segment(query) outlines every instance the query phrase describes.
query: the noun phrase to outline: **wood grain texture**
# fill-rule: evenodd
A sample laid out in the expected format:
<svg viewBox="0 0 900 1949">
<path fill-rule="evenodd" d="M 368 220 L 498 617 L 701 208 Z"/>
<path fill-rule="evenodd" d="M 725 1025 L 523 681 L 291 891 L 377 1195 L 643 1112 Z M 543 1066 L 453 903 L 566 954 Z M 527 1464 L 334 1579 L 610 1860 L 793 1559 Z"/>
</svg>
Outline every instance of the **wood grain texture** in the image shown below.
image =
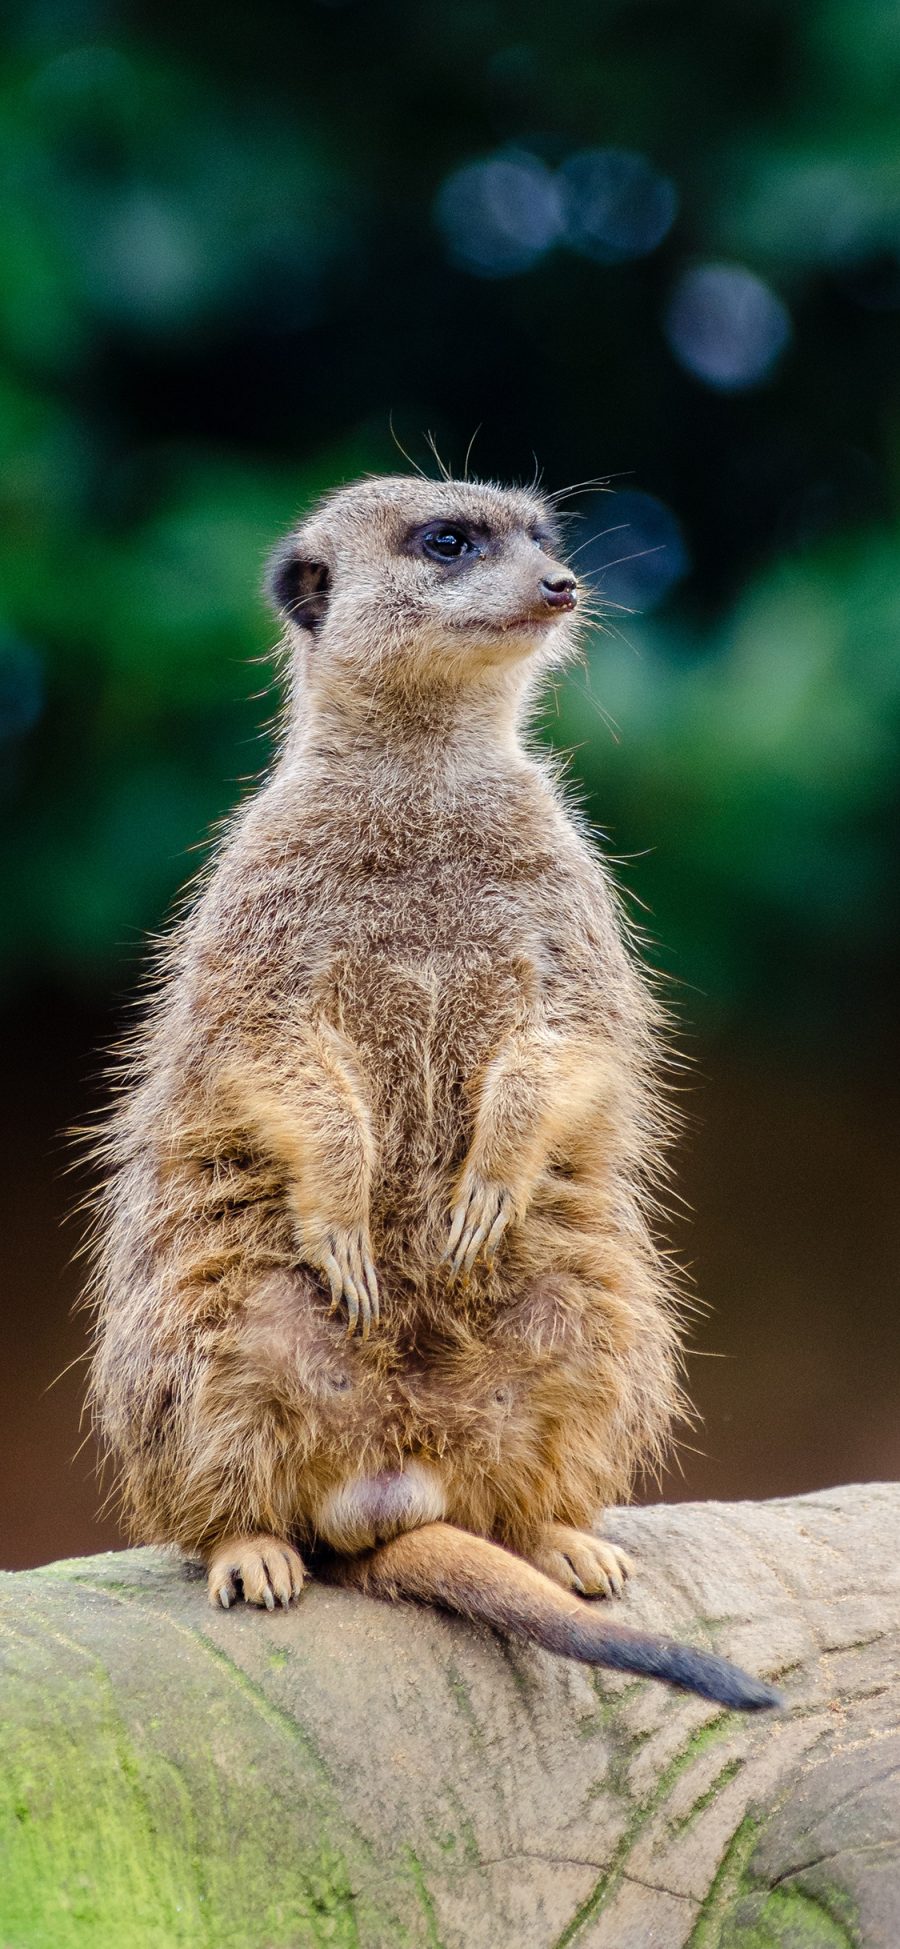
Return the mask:
<svg viewBox="0 0 900 1949">
<path fill-rule="evenodd" d="M 312 1586 L 291 1613 L 212 1612 L 202 1582 L 160 1551 L 131 1549 L 0 1578 L 0 1645 L 4 1762 L 0 1787 L 0 1942 L 7 1949 L 113 1948 L 292 1949 L 321 1944 L 421 1949 L 653 1949 L 893 1949 L 900 1938 L 900 1487 L 873 1485 L 764 1504 L 658 1506 L 612 1512 L 606 1531 L 639 1559 L 640 1571 L 620 1611 L 623 1620 L 719 1651 L 782 1685 L 789 1709 L 751 1722 L 655 1684 L 594 1673 L 425 1610 L 383 1606 L 343 1590 Z"/>
</svg>

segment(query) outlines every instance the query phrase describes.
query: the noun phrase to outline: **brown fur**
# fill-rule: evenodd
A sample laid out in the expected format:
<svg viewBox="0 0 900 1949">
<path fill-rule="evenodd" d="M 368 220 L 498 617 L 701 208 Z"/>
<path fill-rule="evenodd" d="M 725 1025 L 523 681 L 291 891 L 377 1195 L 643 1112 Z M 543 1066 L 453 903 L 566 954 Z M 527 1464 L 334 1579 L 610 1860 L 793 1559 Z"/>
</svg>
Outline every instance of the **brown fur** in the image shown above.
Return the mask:
<svg viewBox="0 0 900 1949">
<path fill-rule="evenodd" d="M 554 768 L 521 743 L 522 714 L 543 672 L 574 651 L 572 619 L 547 607 L 538 583 L 554 575 L 548 507 L 533 493 L 404 478 L 362 482 L 329 498 L 279 552 L 274 572 L 291 658 L 291 697 L 279 759 L 257 795 L 236 814 L 201 891 L 169 942 L 153 1002 L 125 1060 L 103 1147 L 107 1168 L 96 1217 L 94 1409 L 133 1535 L 204 1556 L 223 1602 L 238 1581 L 259 1601 L 264 1551 L 285 1549 L 278 1585 L 300 1589 L 294 1554 L 323 1545 L 349 1554 L 426 1523 L 431 1540 L 452 1525 L 520 1553 L 578 1591 L 586 1588 L 559 1536 L 589 1529 L 606 1502 L 628 1495 L 637 1466 L 657 1461 L 679 1402 L 673 1280 L 648 1226 L 665 1122 L 657 1089 L 659 1012 L 632 955 L 609 873 L 568 806 Z M 488 537 L 477 560 L 448 568 L 423 559 L 409 533 L 430 520 L 471 522 Z M 610 1573 L 593 1588 L 619 1588 L 626 1565 L 605 1545 Z"/>
</svg>

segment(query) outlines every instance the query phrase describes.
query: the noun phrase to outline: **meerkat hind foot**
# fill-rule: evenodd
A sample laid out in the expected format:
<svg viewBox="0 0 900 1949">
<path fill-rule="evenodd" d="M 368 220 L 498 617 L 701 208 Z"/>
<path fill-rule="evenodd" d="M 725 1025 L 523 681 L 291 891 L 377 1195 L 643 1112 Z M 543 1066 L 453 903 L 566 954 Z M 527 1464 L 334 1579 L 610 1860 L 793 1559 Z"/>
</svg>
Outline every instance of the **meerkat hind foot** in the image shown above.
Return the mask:
<svg viewBox="0 0 900 1949">
<path fill-rule="evenodd" d="M 263 1533 L 232 1536 L 216 1549 L 210 1560 L 208 1570 L 208 1596 L 212 1606 L 227 1609 L 241 1592 L 247 1602 L 274 1610 L 277 1601 L 285 1608 L 300 1594 L 305 1578 L 304 1565 L 298 1552 L 283 1539 Z"/>
<path fill-rule="evenodd" d="M 610 1597 L 622 1595 L 625 1582 L 635 1569 L 634 1563 L 622 1549 L 589 1533 L 564 1525 L 548 1524 L 542 1533 L 538 1546 L 528 1557 L 533 1565 L 562 1586 L 586 1597 Z"/>
</svg>

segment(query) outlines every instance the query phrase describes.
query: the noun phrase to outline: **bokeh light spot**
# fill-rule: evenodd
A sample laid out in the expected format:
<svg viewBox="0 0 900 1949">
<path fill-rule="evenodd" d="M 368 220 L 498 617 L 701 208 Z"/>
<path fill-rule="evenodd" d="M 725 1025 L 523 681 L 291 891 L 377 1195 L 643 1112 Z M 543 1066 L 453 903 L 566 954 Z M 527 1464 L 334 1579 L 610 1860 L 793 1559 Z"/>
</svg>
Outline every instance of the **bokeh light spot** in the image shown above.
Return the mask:
<svg viewBox="0 0 900 1949">
<path fill-rule="evenodd" d="M 135 71 L 132 63 L 113 46 L 87 45 L 66 49 L 43 66 L 34 77 L 30 91 L 35 101 L 44 104 L 56 103 L 76 107 L 80 104 L 95 108 L 107 97 L 121 102 L 133 92 Z"/>
<path fill-rule="evenodd" d="M 696 266 L 683 274 L 672 295 L 665 318 L 666 337 L 674 355 L 685 368 L 708 385 L 722 391 L 736 391 L 758 385 L 770 375 L 789 342 L 792 327 L 786 306 L 763 280 L 743 266 L 718 263 Z"/>
<path fill-rule="evenodd" d="M 566 215 L 568 240 L 575 249 L 603 264 L 615 264 L 647 256 L 660 244 L 670 230 L 678 211 L 678 194 L 673 182 L 658 171 L 641 153 L 615 148 L 582 151 L 568 158 L 560 172 Z"/>
<path fill-rule="evenodd" d="M 0 741 L 11 740 L 25 735 L 40 718 L 44 703 L 44 681 L 41 660 L 32 646 L 12 637 L 0 637 Z"/>
<path fill-rule="evenodd" d="M 536 158 L 523 152 L 471 162 L 448 176 L 437 195 L 435 214 L 453 261 L 465 269 L 485 277 L 504 277 L 528 270 L 563 236 L 565 227 L 563 200 L 557 178 Z"/>
<path fill-rule="evenodd" d="M 673 511 L 652 494 L 636 490 L 619 491 L 605 504 L 609 512 L 602 531 L 574 554 L 577 571 L 595 583 L 602 602 L 643 613 L 656 608 L 689 570 L 690 560 L 681 527 Z"/>
<path fill-rule="evenodd" d="M 106 310 L 131 314 L 147 322 L 175 320 L 196 310 L 205 295 L 207 271 L 200 231 L 184 210 L 162 197 L 148 184 L 134 183 L 111 200 L 95 229 L 92 248 L 85 263 L 93 299 Z"/>
</svg>

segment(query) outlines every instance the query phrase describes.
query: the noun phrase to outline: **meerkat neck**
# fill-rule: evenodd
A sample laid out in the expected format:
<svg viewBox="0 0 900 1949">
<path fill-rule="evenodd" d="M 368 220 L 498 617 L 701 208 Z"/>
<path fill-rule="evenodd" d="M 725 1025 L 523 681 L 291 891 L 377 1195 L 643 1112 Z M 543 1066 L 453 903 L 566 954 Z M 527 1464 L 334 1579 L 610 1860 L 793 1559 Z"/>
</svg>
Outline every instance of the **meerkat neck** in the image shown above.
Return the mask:
<svg viewBox="0 0 900 1949">
<path fill-rule="evenodd" d="M 294 715 L 285 755 L 334 763 L 351 756 L 355 765 L 387 757 L 394 768 L 400 764 L 454 772 L 491 770 L 524 755 L 521 740 L 527 689 L 520 670 L 506 670 L 465 688 L 447 686 L 405 690 L 398 685 L 365 693 L 343 685 L 338 689 L 308 690 Z"/>
</svg>

